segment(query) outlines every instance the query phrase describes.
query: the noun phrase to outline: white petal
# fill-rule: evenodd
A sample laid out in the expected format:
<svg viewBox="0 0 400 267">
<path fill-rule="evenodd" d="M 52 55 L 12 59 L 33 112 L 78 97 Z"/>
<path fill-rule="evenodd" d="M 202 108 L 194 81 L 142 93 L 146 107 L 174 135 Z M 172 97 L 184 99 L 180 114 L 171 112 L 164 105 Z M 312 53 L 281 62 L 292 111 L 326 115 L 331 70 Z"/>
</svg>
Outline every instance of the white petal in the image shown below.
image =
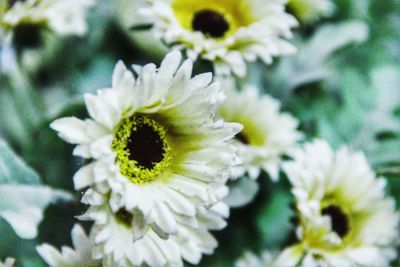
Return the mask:
<svg viewBox="0 0 400 267">
<path fill-rule="evenodd" d="M 77 144 L 87 143 L 91 141 L 89 137 L 86 133 L 86 131 L 85 122 L 81 120 L 74 117 L 65 117 L 67 118 L 62 118 L 57 120 L 50 124 L 50 127 L 58 132 L 59 136 L 66 141 L 70 143 Z"/>
</svg>

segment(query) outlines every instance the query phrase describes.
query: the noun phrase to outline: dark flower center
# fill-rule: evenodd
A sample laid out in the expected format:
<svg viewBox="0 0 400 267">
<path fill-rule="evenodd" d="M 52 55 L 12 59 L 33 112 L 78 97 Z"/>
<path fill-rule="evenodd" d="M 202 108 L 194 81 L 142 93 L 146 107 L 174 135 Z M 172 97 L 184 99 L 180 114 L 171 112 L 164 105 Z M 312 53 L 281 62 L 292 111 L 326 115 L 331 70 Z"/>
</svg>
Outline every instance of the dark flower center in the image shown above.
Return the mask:
<svg viewBox="0 0 400 267">
<path fill-rule="evenodd" d="M 170 148 L 168 144 L 165 129 L 156 121 L 140 115 L 136 115 L 122 120 L 119 127 L 116 132 L 112 145 L 112 149 L 116 152 L 116 160 L 119 164 L 120 172 L 134 183 L 140 184 L 151 181 L 157 177 L 160 173 L 168 167 L 171 159 L 169 152 Z"/>
<path fill-rule="evenodd" d="M 25 48 L 37 48 L 41 46 L 43 42 L 40 32 L 40 28 L 36 25 L 22 24 L 17 26 L 14 30 L 13 37 L 13 42 L 18 50 Z"/>
<path fill-rule="evenodd" d="M 323 209 L 322 210 L 322 215 L 329 216 L 331 220 L 332 229 L 338 236 L 342 238 L 346 236 L 350 230 L 349 225 L 349 221 L 347 216 L 342 210 L 342 209 L 334 205 L 330 205 Z"/>
<path fill-rule="evenodd" d="M 164 148 L 164 142 L 160 135 L 160 133 L 154 130 L 152 126 L 145 124 L 141 125 L 137 125 L 136 130 L 132 131 L 127 143 L 127 148 L 129 151 L 129 159 L 137 162 L 137 164 L 147 169 L 153 169 L 154 165 L 163 160 L 165 151 Z"/>
<path fill-rule="evenodd" d="M 249 140 L 246 135 L 242 132 L 238 133 L 235 137 L 237 140 L 244 144 L 248 145 L 250 143 Z"/>
<path fill-rule="evenodd" d="M 192 22 L 192 26 L 193 30 L 198 31 L 215 38 L 223 37 L 229 29 L 229 25 L 223 15 L 215 11 L 207 9 L 205 9 L 195 13 Z"/>
<path fill-rule="evenodd" d="M 123 208 L 122 208 L 118 210 L 115 215 L 118 222 L 128 227 L 130 227 L 132 225 L 133 215 L 125 209 Z"/>
</svg>

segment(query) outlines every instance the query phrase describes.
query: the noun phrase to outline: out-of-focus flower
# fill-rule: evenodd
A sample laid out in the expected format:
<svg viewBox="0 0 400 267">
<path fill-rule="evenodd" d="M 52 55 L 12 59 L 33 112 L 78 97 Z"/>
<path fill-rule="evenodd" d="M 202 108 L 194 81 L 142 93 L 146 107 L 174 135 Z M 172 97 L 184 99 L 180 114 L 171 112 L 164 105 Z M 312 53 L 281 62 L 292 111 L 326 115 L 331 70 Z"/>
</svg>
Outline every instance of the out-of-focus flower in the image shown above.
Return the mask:
<svg viewBox="0 0 400 267">
<path fill-rule="evenodd" d="M 312 23 L 322 17 L 326 17 L 332 14 L 334 10 L 334 3 L 330 0 L 289 0 L 288 7 L 299 20 L 304 23 Z"/>
<path fill-rule="evenodd" d="M 278 179 L 278 174 L 283 155 L 290 149 L 294 147 L 301 135 L 296 129 L 298 126 L 298 121 L 289 114 L 280 112 L 280 103 L 276 100 L 267 95 L 260 95 L 256 87 L 249 85 L 245 86 L 241 91 L 236 91 L 233 80 L 226 80 L 221 84 L 227 95 L 227 100 L 220 106 L 219 115 L 225 120 L 239 123 L 243 125 L 243 130 L 235 137 L 234 141 L 239 148 L 239 156 L 242 164 L 235 168 L 235 176 L 240 176 L 247 173 L 250 178 L 254 179 L 258 178 L 261 170 L 265 170 L 271 177 L 274 180 Z"/>
<path fill-rule="evenodd" d="M 200 260 L 203 253 L 207 254 L 211 254 L 217 246 L 217 242 L 209 232 L 209 230 L 215 230 L 223 228 L 226 224 L 223 217 L 228 209 L 222 202 L 207 210 L 203 209 L 197 214 L 198 218 L 197 222 L 189 222 L 185 217 L 176 218 L 180 226 L 177 233 L 168 237 L 161 237 L 155 232 L 155 228 L 148 227 L 142 228 L 143 223 L 143 216 L 136 212 L 132 213 L 122 208 L 115 213 L 110 208 L 108 202 L 107 197 L 103 195 L 98 196 L 103 200 L 96 206 L 92 206 L 80 219 L 85 219 L 94 220 L 94 225 L 92 229 L 92 233 L 95 244 L 94 251 L 94 257 L 99 260 L 102 259 L 104 266 L 142 266 L 142 265 L 158 267 L 165 266 L 183 266 L 182 258 L 193 264 L 197 264 Z"/>
<path fill-rule="evenodd" d="M 91 239 L 86 235 L 84 229 L 79 225 L 75 225 L 71 232 L 71 237 L 74 248 L 66 247 L 62 247 L 61 252 L 52 246 L 47 244 L 42 244 L 36 248 L 39 254 L 49 266 L 54 267 L 101 267 L 101 262 L 93 259 L 92 252 L 94 245 Z"/>
<path fill-rule="evenodd" d="M 261 256 L 258 256 L 253 253 L 248 251 L 244 253 L 242 257 L 235 262 L 235 267 L 293 267 L 297 266 L 293 259 L 292 255 L 285 253 L 285 255 L 277 253 L 276 251 L 271 252 L 271 251 L 266 250 L 262 252 Z"/>
<path fill-rule="evenodd" d="M 135 46 L 147 52 L 149 56 L 159 58 L 163 58 L 169 50 L 162 41 L 153 34 L 153 32 L 145 30 L 132 30 L 132 27 L 139 25 L 147 25 L 152 24 L 148 17 L 142 16 L 140 14 L 140 10 L 148 4 L 144 1 L 120 0 L 115 0 L 116 4 L 116 13 L 115 18 L 119 24 L 125 34 L 131 41 Z"/>
<path fill-rule="evenodd" d="M 1 262 L 0 260 L 0 267 L 13 267 L 15 262 L 15 260 L 11 258 L 6 258 L 4 262 Z"/>
<path fill-rule="evenodd" d="M 227 1 L 201 0 L 152 0 L 150 8 L 144 9 L 143 13 L 154 18 L 154 33 L 166 43 L 176 48 L 185 50 L 190 58 L 195 59 L 199 58 L 213 62 L 217 75 L 226 75 L 232 72 L 238 76 L 244 76 L 246 72 L 246 62 L 253 61 L 260 57 L 267 65 L 273 61 L 272 57 L 294 53 L 296 49 L 286 40 L 292 36 L 291 28 L 297 25 L 296 19 L 285 12 L 285 6 L 286 0 L 249 0 Z"/>
<path fill-rule="evenodd" d="M 78 35 L 83 35 L 87 29 L 85 18 L 88 8 L 94 5 L 95 0 L 10 0 L 5 0 L 0 5 L 0 26 L 1 30 L 6 31 L 10 30 L 17 31 L 21 31 L 26 30 L 25 34 L 33 34 L 28 31 L 32 29 L 36 26 L 45 26 L 62 35 L 67 35 L 71 34 Z"/>
<path fill-rule="evenodd" d="M 181 65 L 181 54 L 176 51 L 167 55 L 158 70 L 154 64 L 133 67 L 138 74 L 137 80 L 121 61 L 117 64 L 113 76 L 112 88 L 99 90 L 97 95 L 85 95 L 86 106 L 92 119 L 81 120 L 74 117 L 63 118 L 55 121 L 51 125 L 63 139 L 70 143 L 77 144 L 74 155 L 93 160 L 77 172 L 74 177 L 75 188 L 79 190 L 91 186 L 82 197 L 91 205 L 96 205 L 98 201 L 97 192 L 110 196 L 109 201 L 113 213 L 123 210 L 131 212 L 138 211 L 143 217 L 143 230 L 150 224 L 161 237 L 178 232 L 178 219 L 183 216 L 187 221 L 195 220 L 199 210 L 217 203 L 221 198 L 218 190 L 232 174 L 232 167 L 239 163 L 236 153 L 237 148 L 228 141 L 243 128 L 240 124 L 214 120 L 217 107 L 225 97 L 217 83 L 211 83 L 212 76 L 209 72 L 191 78 L 192 62 L 189 58 Z"/>
<path fill-rule="evenodd" d="M 326 141 L 315 141 L 292 153 L 293 161 L 285 163 L 283 167 L 293 187 L 292 191 L 296 198 L 297 216 L 298 223 L 297 232 L 298 243 L 287 249 L 282 253 L 284 258 L 291 254 L 292 259 L 297 259 L 299 266 L 388 266 L 397 255 L 395 246 L 398 241 L 398 231 L 399 215 L 395 210 L 394 200 L 384 195 L 384 188 L 386 183 L 383 178 L 376 178 L 362 153 L 351 152 L 346 146 L 335 153 Z"/>
<path fill-rule="evenodd" d="M 276 254 L 269 251 L 264 251 L 260 257 L 250 252 L 245 252 L 243 256 L 238 260 L 235 263 L 235 267 L 291 267 L 291 265 L 286 265 L 286 264 L 282 262 L 280 263 L 285 265 L 276 265 Z"/>
</svg>

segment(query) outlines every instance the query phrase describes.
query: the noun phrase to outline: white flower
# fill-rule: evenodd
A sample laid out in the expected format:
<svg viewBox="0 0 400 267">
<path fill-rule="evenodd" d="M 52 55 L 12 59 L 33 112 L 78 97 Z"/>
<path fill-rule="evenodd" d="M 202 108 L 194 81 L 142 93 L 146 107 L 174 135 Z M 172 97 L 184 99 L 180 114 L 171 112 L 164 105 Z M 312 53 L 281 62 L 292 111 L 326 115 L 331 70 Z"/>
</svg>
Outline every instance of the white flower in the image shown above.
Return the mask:
<svg viewBox="0 0 400 267">
<path fill-rule="evenodd" d="M 151 25 L 151 21 L 146 17 L 140 15 L 140 9 L 148 4 L 142 1 L 122 0 L 115 0 L 115 11 L 116 13 L 114 17 L 117 21 L 127 37 L 130 39 L 131 43 L 135 46 L 148 53 L 151 58 L 160 58 L 164 57 L 169 50 L 169 48 L 165 46 L 165 44 L 150 31 L 138 30 L 132 30 L 131 27 L 138 25 Z"/>
<path fill-rule="evenodd" d="M 75 225 L 72 230 L 71 233 L 72 242 L 75 248 L 75 249 L 68 247 L 62 247 L 61 254 L 57 249 L 50 245 L 46 244 L 39 245 L 36 249 L 39 254 L 45 261 L 49 266 L 54 267 L 97 267 L 101 266 L 101 262 L 93 259 L 92 256 L 92 252 L 94 244 L 90 239 L 85 233 L 83 229 L 80 225 Z"/>
<path fill-rule="evenodd" d="M 15 262 L 15 260 L 11 258 L 6 258 L 4 262 L 4 263 L 0 261 L 0 267 L 13 267 Z"/>
<path fill-rule="evenodd" d="M 209 230 L 218 230 L 226 226 L 223 216 L 227 216 L 228 207 L 221 202 L 217 204 L 208 210 L 203 210 L 199 212 L 197 221 L 191 221 L 186 218 L 182 217 L 178 219 L 180 225 L 178 232 L 174 235 L 163 237 L 156 233 L 154 228 L 146 226 L 142 229 L 143 221 L 143 216 L 137 212 L 131 213 L 124 209 L 121 209 L 114 214 L 110 208 L 107 200 L 105 196 L 99 196 L 102 200 L 102 204 L 95 206 L 91 206 L 87 212 L 79 218 L 84 219 L 94 220 L 94 225 L 92 229 L 92 233 L 95 244 L 94 251 L 94 257 L 99 260 L 102 259 L 104 266 L 116 267 L 137 266 L 152 266 L 156 267 L 167 266 L 183 266 L 182 258 L 193 264 L 197 264 L 200 261 L 202 254 L 211 254 L 217 246 L 217 242 L 209 232 Z M 138 233 L 143 231 L 143 235 Z"/>
<path fill-rule="evenodd" d="M 231 167 L 239 162 L 235 153 L 236 147 L 228 142 L 243 127 L 235 123 L 227 123 L 214 119 L 217 106 L 224 98 L 218 83 L 211 83 L 212 76 L 209 72 L 191 78 L 192 64 L 191 60 L 187 60 L 181 65 L 181 53 L 173 52 L 166 56 L 159 69 L 152 63 L 143 67 L 133 66 L 138 75 L 136 81 L 133 75 L 121 62 L 117 64 L 113 77 L 112 88 L 99 90 L 96 95 L 85 94 L 85 101 L 91 119 L 82 120 L 72 117 L 60 119 L 52 123 L 51 127 L 59 132 L 60 137 L 68 142 L 79 145 L 74 149 L 74 155 L 93 160 L 78 171 L 74 177 L 74 183 L 77 190 L 90 186 L 83 198 L 85 202 L 91 205 L 97 205 L 98 198 L 95 192 L 110 195 L 110 206 L 114 213 L 123 208 L 131 212 L 138 211 L 143 215 L 145 224 L 156 228 L 161 235 L 177 233 L 178 228 L 177 218 L 182 216 L 193 221 L 199 209 L 211 206 L 221 199 L 216 192 L 231 175 Z"/>
<path fill-rule="evenodd" d="M 268 251 L 264 251 L 260 257 L 250 252 L 245 252 L 243 256 L 238 260 L 235 263 L 235 267 L 279 267 L 274 264 L 275 258 L 274 254 Z M 279 266 L 282 267 L 288 267 L 286 266 Z"/>
<path fill-rule="evenodd" d="M 351 152 L 345 146 L 335 153 L 326 141 L 315 141 L 292 153 L 293 161 L 285 163 L 283 167 L 292 185 L 297 204 L 297 215 L 299 223 L 297 230 L 297 236 L 300 242 L 283 252 L 286 257 L 290 254 L 299 261 L 301 260 L 300 266 L 367 266 L 380 267 L 389 266 L 390 261 L 396 257 L 396 251 L 395 246 L 398 241 L 398 231 L 399 215 L 395 210 L 394 200 L 384 195 L 385 182 L 384 178 L 376 178 L 362 153 Z"/>
<path fill-rule="evenodd" d="M 201 261 L 202 254 L 211 255 L 218 244 L 214 237 L 210 234 L 209 230 L 222 230 L 227 224 L 225 220 L 229 215 L 229 206 L 221 201 L 208 209 L 203 209 L 198 215 L 198 226 L 194 228 L 192 227 L 181 227 L 177 236 L 172 238 L 180 245 L 182 258 L 193 265 L 197 265 Z M 228 193 L 226 186 L 219 189 L 222 198 L 224 198 Z"/>
<path fill-rule="evenodd" d="M 322 17 L 326 17 L 332 14 L 334 10 L 334 5 L 332 0 L 289 0 L 288 7 L 294 14 L 298 19 L 305 23 L 312 23 Z"/>
<path fill-rule="evenodd" d="M 0 5 L 0 31 L 7 32 L 8 30 L 12 30 L 20 26 L 37 25 L 45 25 L 53 31 L 62 35 L 70 35 L 68 34 L 83 35 L 87 29 L 85 18 L 88 9 L 95 4 L 95 0 L 11 0 L 5 0 Z"/>
<path fill-rule="evenodd" d="M 284 258 L 277 253 L 275 252 L 271 252 L 266 250 L 264 251 L 263 251 L 260 257 L 256 255 L 251 252 L 245 252 L 243 256 L 238 260 L 235 263 L 235 267 L 294 267 L 295 265 L 291 258 Z M 279 255 L 279 260 L 278 258 Z"/>
<path fill-rule="evenodd" d="M 248 0 L 226 1 L 204 0 L 151 0 L 151 7 L 143 10 L 143 15 L 154 18 L 154 33 L 166 43 L 176 48 L 186 50 L 188 56 L 194 59 L 200 58 L 212 62 L 218 75 L 226 75 L 231 72 L 239 76 L 244 76 L 246 72 L 246 62 L 254 61 L 258 58 L 269 64 L 274 56 L 290 54 L 295 52 L 295 48 L 286 40 L 292 36 L 291 28 L 297 25 L 295 18 L 285 12 L 285 6 L 286 0 Z"/>
<path fill-rule="evenodd" d="M 231 80 L 226 80 L 222 85 L 227 95 L 227 100 L 220 107 L 219 114 L 224 120 L 235 122 L 242 124 L 244 128 L 236 137 L 235 142 L 239 148 L 239 156 L 242 162 L 236 169 L 236 175 L 240 176 L 247 173 L 250 178 L 254 179 L 258 178 L 261 170 L 268 172 L 273 180 L 278 179 L 278 174 L 283 155 L 290 149 L 295 146 L 301 135 L 296 129 L 298 125 L 298 121 L 289 114 L 280 112 L 280 103 L 276 100 L 267 95 L 260 95 L 256 87 L 248 85 L 243 88 L 240 92 L 236 91 Z"/>
</svg>

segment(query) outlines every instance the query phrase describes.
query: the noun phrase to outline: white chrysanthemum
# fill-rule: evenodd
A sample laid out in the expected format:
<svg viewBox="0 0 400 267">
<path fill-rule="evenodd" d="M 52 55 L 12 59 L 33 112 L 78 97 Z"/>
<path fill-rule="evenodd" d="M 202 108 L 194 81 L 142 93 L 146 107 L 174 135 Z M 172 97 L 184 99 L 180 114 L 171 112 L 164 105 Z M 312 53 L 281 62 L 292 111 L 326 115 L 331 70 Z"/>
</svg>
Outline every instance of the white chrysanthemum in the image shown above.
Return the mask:
<svg viewBox="0 0 400 267">
<path fill-rule="evenodd" d="M 86 235 L 84 229 L 79 225 L 75 225 L 72 230 L 71 233 L 72 242 L 75 249 L 68 247 L 62 247 L 60 253 L 57 249 L 50 245 L 46 244 L 41 245 L 36 248 L 39 254 L 49 266 L 54 267 L 100 267 L 102 262 L 92 259 L 92 252 L 94 245 L 91 239 Z"/>
<path fill-rule="evenodd" d="M 217 74 L 225 75 L 231 72 L 239 76 L 244 76 L 246 72 L 246 62 L 260 58 L 266 63 L 271 63 L 274 56 L 295 53 L 295 48 L 286 40 L 292 36 L 291 28 L 297 25 L 295 18 L 285 12 L 286 0 L 243 0 L 231 1 L 224 0 L 220 1 L 210 0 L 151 0 L 151 8 L 143 10 L 144 14 L 154 19 L 154 33 L 166 43 L 180 49 L 186 50 L 188 56 L 194 59 L 199 58 L 213 62 Z"/>
<path fill-rule="evenodd" d="M 243 256 L 235 262 L 235 267 L 295 267 L 297 263 L 293 262 L 293 257 L 286 257 L 291 255 L 285 255 L 279 254 L 275 252 L 272 252 L 265 250 L 260 257 L 256 255 L 251 252 L 245 252 Z"/>
<path fill-rule="evenodd" d="M 209 230 L 218 230 L 223 228 L 226 224 L 223 218 L 229 210 L 227 206 L 221 202 L 207 210 L 203 209 L 197 214 L 197 221 L 189 220 L 185 217 L 177 218 L 180 225 L 176 234 L 171 236 L 163 237 L 156 233 L 155 229 L 147 226 L 143 227 L 143 216 L 137 212 L 131 213 L 124 209 L 121 209 L 115 213 L 112 212 L 105 196 L 99 195 L 100 202 L 98 206 L 92 206 L 80 219 L 85 219 L 94 220 L 94 225 L 92 229 L 92 233 L 95 244 L 94 253 L 94 257 L 98 259 L 102 259 L 104 266 L 117 267 L 142 266 L 142 265 L 158 267 L 165 266 L 183 266 L 183 259 L 193 264 L 197 264 L 200 260 L 203 254 L 211 254 L 217 246 L 217 242 L 209 232 Z"/>
<path fill-rule="evenodd" d="M 216 188 L 222 185 L 231 174 L 231 167 L 237 164 L 236 147 L 228 142 L 242 127 L 238 124 L 214 120 L 217 106 L 224 98 L 218 83 L 211 83 L 212 73 L 201 74 L 191 79 L 192 61 L 187 59 L 181 66 L 181 53 L 173 52 L 166 56 L 159 69 L 152 63 L 143 67 L 133 66 L 139 77 L 135 80 L 133 75 L 121 62 L 117 64 L 113 77 L 112 88 L 100 90 L 96 95 L 85 94 L 85 101 L 91 119 L 82 120 L 72 117 L 60 119 L 52 123 L 51 127 L 59 132 L 60 136 L 68 142 L 79 145 L 74 149 L 74 155 L 94 160 L 80 169 L 74 176 L 75 189 L 79 190 L 89 186 L 93 187 L 85 193 L 84 198 L 90 205 L 96 205 L 98 199 L 93 195 L 94 189 L 110 196 L 110 204 L 114 213 L 123 208 L 129 211 L 138 210 L 144 217 L 145 224 L 153 225 L 166 234 L 176 233 L 177 229 L 177 217 L 183 216 L 189 219 L 195 219 L 198 209 L 210 206 L 220 200 Z"/>
<path fill-rule="evenodd" d="M 276 256 L 275 254 L 268 251 L 264 251 L 260 257 L 250 252 L 245 252 L 243 256 L 238 260 L 235 263 L 235 267 L 290 267 L 287 265 L 282 265 L 278 266 L 275 264 L 275 260 Z"/>
<path fill-rule="evenodd" d="M 239 154 L 242 164 L 236 168 L 237 174 L 239 176 L 247 172 L 250 178 L 255 179 L 258 177 L 262 169 L 269 173 L 273 180 L 277 179 L 282 157 L 290 148 L 294 147 L 301 135 L 296 129 L 298 125 L 298 121 L 289 114 L 280 112 L 280 103 L 276 100 L 267 95 L 260 95 L 255 87 L 250 85 L 245 86 L 241 92 L 236 91 L 232 81 L 228 80 L 223 83 L 223 87 L 227 95 L 226 101 L 220 107 L 219 114 L 224 120 L 235 122 L 242 124 L 244 128 L 236 137 L 235 142 L 239 148 Z"/>
<path fill-rule="evenodd" d="M 332 0 L 288 0 L 288 7 L 298 19 L 305 23 L 311 23 L 317 20 L 322 17 L 326 17 L 332 14 L 334 10 L 334 5 Z"/>
<path fill-rule="evenodd" d="M 13 267 L 15 262 L 15 260 L 11 258 L 6 258 L 8 259 L 5 259 L 4 263 L 0 261 L 0 267 Z"/>
<path fill-rule="evenodd" d="M 12 30 L 20 26 L 35 25 L 42 25 L 46 26 L 55 32 L 62 35 L 66 35 L 70 34 L 81 35 L 85 33 L 87 28 L 85 18 L 87 10 L 94 5 L 95 0 L 6 0 L 2 0 L 0 4 L 0 28 L 3 34 L 9 30 Z"/>
<path fill-rule="evenodd" d="M 316 141 L 305 145 L 303 149 L 295 150 L 292 155 L 294 160 L 286 163 L 283 167 L 292 185 L 297 204 L 297 216 L 299 223 L 297 230 L 298 244 L 286 250 L 283 255 L 291 255 L 301 261 L 300 266 L 373 266 L 380 267 L 389 266 L 390 261 L 396 257 L 395 245 L 398 241 L 398 231 L 399 215 L 395 210 L 395 204 L 393 199 L 386 197 L 384 192 L 385 182 L 384 178 L 376 178 L 362 153 L 351 152 L 345 146 L 335 153 L 326 141 Z"/>
</svg>

